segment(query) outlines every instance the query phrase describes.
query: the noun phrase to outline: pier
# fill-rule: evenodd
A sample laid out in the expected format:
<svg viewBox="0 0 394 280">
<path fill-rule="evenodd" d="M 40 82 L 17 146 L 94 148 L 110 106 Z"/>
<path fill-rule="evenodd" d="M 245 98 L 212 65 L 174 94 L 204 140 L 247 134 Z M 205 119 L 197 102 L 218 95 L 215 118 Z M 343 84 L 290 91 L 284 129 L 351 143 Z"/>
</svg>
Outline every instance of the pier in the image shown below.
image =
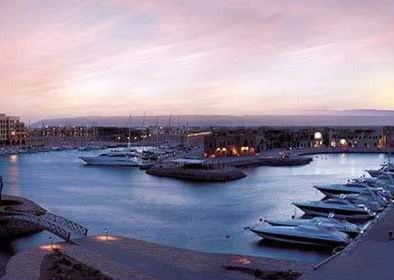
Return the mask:
<svg viewBox="0 0 394 280">
<path fill-rule="evenodd" d="M 351 244 L 341 253 L 318 266 L 305 275 L 302 280 L 357 280 L 385 280 L 394 279 L 394 268 L 393 264 L 394 258 L 394 240 L 389 237 L 389 232 L 393 232 L 394 228 L 394 206 L 392 205 L 381 214 L 358 239 Z"/>
</svg>

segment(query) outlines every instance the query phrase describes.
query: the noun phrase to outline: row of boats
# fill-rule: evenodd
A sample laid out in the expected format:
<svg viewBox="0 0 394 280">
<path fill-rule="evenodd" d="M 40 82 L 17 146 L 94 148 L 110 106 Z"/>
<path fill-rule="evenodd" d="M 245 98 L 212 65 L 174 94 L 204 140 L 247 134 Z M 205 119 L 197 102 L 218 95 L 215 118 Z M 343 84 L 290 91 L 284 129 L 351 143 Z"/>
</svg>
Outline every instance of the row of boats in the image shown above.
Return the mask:
<svg viewBox="0 0 394 280">
<path fill-rule="evenodd" d="M 321 192 L 326 196 L 320 201 L 316 201 L 296 202 L 292 204 L 300 209 L 305 213 L 304 218 L 300 219 L 280 220 L 265 220 L 265 224 L 261 226 L 248 229 L 265 240 L 277 241 L 286 243 L 319 246 L 333 248 L 346 246 L 359 234 L 363 231 L 362 224 L 374 218 L 387 207 L 393 203 L 394 193 L 394 166 L 391 164 L 387 164 L 378 170 L 367 170 L 371 177 L 363 177 L 351 180 L 343 184 L 338 184 L 314 186 L 314 188 Z"/>
<path fill-rule="evenodd" d="M 139 167 L 148 165 L 152 164 L 158 160 L 159 154 L 148 151 L 144 151 L 140 152 L 134 149 L 126 151 L 111 151 L 103 153 L 98 155 L 86 156 L 80 156 L 79 158 L 87 165 L 102 166 L 118 166 Z"/>
<path fill-rule="evenodd" d="M 98 155 L 88 155 L 79 157 L 86 165 L 105 166 L 118 166 L 139 167 L 143 167 L 152 165 L 161 160 L 173 157 L 176 155 L 187 154 L 193 150 L 197 150 L 201 147 L 195 147 L 180 145 L 161 145 L 156 147 L 146 147 L 142 149 L 132 148 L 130 146 L 125 149 L 119 150 L 113 150 L 102 153 Z"/>
</svg>

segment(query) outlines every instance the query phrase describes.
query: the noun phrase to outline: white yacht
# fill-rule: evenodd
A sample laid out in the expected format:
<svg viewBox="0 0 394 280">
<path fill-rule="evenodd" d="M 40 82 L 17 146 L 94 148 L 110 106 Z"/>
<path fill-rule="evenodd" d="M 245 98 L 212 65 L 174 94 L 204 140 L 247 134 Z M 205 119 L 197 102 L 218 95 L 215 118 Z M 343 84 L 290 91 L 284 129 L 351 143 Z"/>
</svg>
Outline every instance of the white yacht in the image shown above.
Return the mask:
<svg viewBox="0 0 394 280">
<path fill-rule="evenodd" d="M 303 211 L 308 215 L 315 216 L 323 216 L 327 217 L 330 215 L 334 214 L 336 218 L 343 219 L 361 220 L 365 220 L 373 218 L 376 216 L 376 213 L 372 211 L 364 205 L 355 205 L 348 201 L 343 199 L 332 198 L 322 201 L 310 201 L 308 202 L 292 203 L 297 207 Z"/>
<path fill-rule="evenodd" d="M 283 226 L 294 227 L 309 223 L 316 224 L 320 224 L 324 226 L 333 228 L 334 229 L 345 233 L 353 237 L 357 236 L 361 232 L 361 228 L 358 226 L 345 220 L 339 220 L 334 218 L 334 214 L 329 217 L 315 217 L 311 219 L 300 219 L 278 220 L 265 220 L 265 222 L 273 226 Z"/>
<path fill-rule="evenodd" d="M 313 187 L 315 188 L 324 194 L 328 197 L 345 194 L 359 194 L 366 195 L 380 199 L 383 198 L 389 203 L 391 201 L 392 195 L 388 190 L 387 192 L 384 188 L 378 187 L 370 187 L 369 185 L 356 183 L 355 184 L 351 183 L 352 184 L 346 184 L 342 185 L 338 184 L 329 185 L 315 186 Z"/>
<path fill-rule="evenodd" d="M 130 152 L 107 152 L 109 153 L 104 153 L 97 156 L 84 156 L 78 157 L 82 160 L 88 165 L 113 166 L 134 166 L 136 167 L 144 165 L 144 161 L 140 158 L 138 154 Z"/>
<path fill-rule="evenodd" d="M 267 226 L 256 229 L 248 229 L 251 231 L 266 240 L 269 240 L 287 243 L 295 244 L 308 245 L 321 246 L 325 247 L 334 248 L 340 246 L 346 246 L 351 240 L 348 235 L 344 233 L 325 226 L 321 224 L 306 223 L 295 227 L 281 226 Z"/>
</svg>

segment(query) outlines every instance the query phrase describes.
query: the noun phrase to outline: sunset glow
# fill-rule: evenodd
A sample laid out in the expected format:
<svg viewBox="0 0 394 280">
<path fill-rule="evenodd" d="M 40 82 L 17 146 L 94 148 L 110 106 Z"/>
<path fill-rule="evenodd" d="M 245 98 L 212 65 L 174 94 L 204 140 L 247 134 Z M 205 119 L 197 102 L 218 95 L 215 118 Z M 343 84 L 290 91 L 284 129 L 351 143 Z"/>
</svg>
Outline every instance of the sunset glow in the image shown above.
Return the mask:
<svg viewBox="0 0 394 280">
<path fill-rule="evenodd" d="M 286 0 L 272 1 L 250 0 L 173 1 L 167 0 L 108 0 L 28 1 L 0 1 L 0 111 L 36 120 L 51 116 L 103 115 L 154 114 L 253 114 L 302 112 L 306 110 L 319 110 L 369 108 L 389 109 L 394 107 L 394 3 L 390 0 L 345 0 Z"/>
</svg>

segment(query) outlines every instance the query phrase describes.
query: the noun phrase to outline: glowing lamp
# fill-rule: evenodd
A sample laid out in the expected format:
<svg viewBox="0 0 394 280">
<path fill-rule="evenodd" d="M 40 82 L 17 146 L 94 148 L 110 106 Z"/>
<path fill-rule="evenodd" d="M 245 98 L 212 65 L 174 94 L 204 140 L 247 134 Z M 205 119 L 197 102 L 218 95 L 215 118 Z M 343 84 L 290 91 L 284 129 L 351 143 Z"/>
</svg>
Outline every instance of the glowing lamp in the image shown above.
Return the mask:
<svg viewBox="0 0 394 280">
<path fill-rule="evenodd" d="M 96 235 L 95 240 L 102 241 L 114 241 L 118 240 L 118 238 L 113 236 L 105 235 L 101 236 L 97 236 Z"/>
<path fill-rule="evenodd" d="M 323 137 L 321 132 L 316 132 L 314 135 L 314 139 L 317 140 L 321 140 Z"/>
</svg>

